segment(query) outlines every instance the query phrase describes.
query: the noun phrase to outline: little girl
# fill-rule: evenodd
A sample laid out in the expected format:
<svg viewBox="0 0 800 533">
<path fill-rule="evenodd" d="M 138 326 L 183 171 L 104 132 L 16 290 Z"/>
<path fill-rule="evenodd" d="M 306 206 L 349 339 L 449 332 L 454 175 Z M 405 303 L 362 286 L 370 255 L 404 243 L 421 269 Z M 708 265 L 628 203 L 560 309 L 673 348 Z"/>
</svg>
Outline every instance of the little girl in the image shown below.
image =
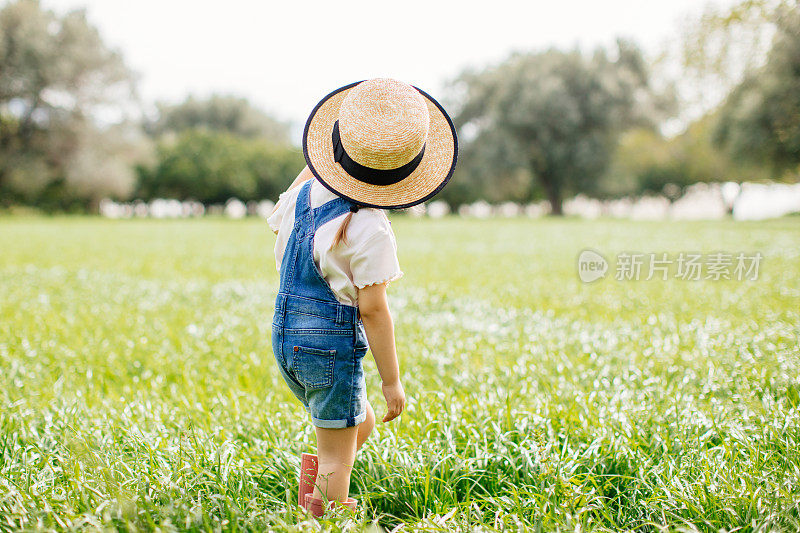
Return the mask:
<svg viewBox="0 0 800 533">
<path fill-rule="evenodd" d="M 355 508 L 356 501 L 348 497 L 350 477 L 355 455 L 375 426 L 375 414 L 367 398 L 362 361 L 369 347 L 376 362 L 387 407 L 383 422 L 394 420 L 404 410 L 405 398 L 397 360 L 392 319 L 387 303 L 386 290 L 388 283 L 401 278 L 394 235 L 383 209 L 405 208 L 424 202 L 440 191 L 451 177 L 457 160 L 457 140 L 452 121 L 438 102 L 419 89 L 392 79 L 374 79 L 346 85 L 327 95 L 313 110 L 304 129 L 303 149 L 307 165 L 289 189 L 282 194 L 267 222 L 276 234 L 275 255 L 280 278 L 272 329 L 273 352 L 284 380 L 311 416 L 317 439 L 317 455 L 303 454 L 297 503 L 319 517 L 330 502 Z"/>
</svg>

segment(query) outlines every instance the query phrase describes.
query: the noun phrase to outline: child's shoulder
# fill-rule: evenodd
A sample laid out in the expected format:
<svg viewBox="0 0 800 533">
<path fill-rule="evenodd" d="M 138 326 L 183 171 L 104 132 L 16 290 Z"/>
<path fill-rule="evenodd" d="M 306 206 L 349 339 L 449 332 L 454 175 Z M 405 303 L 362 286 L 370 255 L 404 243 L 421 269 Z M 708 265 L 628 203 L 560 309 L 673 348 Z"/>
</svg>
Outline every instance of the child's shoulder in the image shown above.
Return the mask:
<svg viewBox="0 0 800 533">
<path fill-rule="evenodd" d="M 391 224 L 384 210 L 376 208 L 360 208 L 353 216 L 349 225 L 347 234 L 349 239 L 354 243 L 361 243 L 374 240 L 388 240 L 394 242 L 394 234 L 392 230 Z"/>
</svg>

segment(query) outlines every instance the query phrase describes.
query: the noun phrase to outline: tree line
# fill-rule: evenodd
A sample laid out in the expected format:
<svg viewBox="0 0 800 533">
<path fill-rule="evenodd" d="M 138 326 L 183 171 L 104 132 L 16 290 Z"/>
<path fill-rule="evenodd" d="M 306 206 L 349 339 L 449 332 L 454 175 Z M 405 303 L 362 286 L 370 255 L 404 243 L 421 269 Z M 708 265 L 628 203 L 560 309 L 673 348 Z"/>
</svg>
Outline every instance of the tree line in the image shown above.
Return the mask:
<svg viewBox="0 0 800 533">
<path fill-rule="evenodd" d="M 557 215 L 565 198 L 580 192 L 601 198 L 652 193 L 676 195 L 691 182 L 773 178 L 797 179 L 800 154 L 800 14 L 797 0 L 744 0 L 725 11 L 705 13 L 685 35 L 680 53 L 681 79 L 668 84 L 635 43 L 623 40 L 591 52 L 554 49 L 513 54 L 495 65 L 468 69 L 452 81 L 444 98 L 461 140 L 460 163 L 453 179 L 440 196 L 453 207 L 478 200 L 527 202 L 546 199 Z M 301 149 L 290 142 L 288 126 L 256 108 L 245 99 L 227 95 L 188 99 L 178 104 L 160 103 L 147 112 L 137 95 L 135 78 L 119 53 L 106 46 L 82 9 L 60 15 L 44 8 L 38 0 L 15 0 L 0 9 L 0 207 L 26 203 L 47 210 L 92 210 L 102 198 L 124 199 L 166 197 L 220 204 L 232 196 L 243 200 L 276 199 L 304 165 Z M 702 86 L 726 90 L 727 96 L 692 119 L 681 134 L 666 136 L 662 126 L 692 105 L 686 88 L 695 73 L 695 94 L 703 98 Z M 731 36 L 741 36 L 744 29 L 755 35 L 770 34 L 763 58 L 743 57 Z M 731 65 L 745 65 L 740 76 L 730 76 Z"/>
</svg>

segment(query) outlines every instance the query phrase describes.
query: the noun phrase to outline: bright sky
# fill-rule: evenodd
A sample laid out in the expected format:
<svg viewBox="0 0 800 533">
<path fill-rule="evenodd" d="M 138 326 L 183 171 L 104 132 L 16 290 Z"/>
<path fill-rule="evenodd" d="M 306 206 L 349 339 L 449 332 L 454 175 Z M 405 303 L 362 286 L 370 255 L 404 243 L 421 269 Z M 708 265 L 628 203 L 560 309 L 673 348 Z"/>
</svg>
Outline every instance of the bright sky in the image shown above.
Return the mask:
<svg viewBox="0 0 800 533">
<path fill-rule="evenodd" d="M 650 53 L 656 53 L 666 42 L 677 37 L 682 19 L 702 12 L 703 0 L 503 0 L 473 1 L 401 0 L 393 2 L 370 1 L 234 0 L 42 0 L 43 5 L 61 12 L 85 5 L 91 22 L 99 27 L 106 43 L 121 50 L 128 65 L 140 74 L 139 90 L 146 101 L 180 101 L 188 94 L 203 96 L 217 92 L 244 96 L 277 117 L 294 123 L 294 136 L 298 135 L 309 112 L 326 93 L 347 83 L 371 77 L 393 77 L 417 86 L 440 99 L 446 82 L 468 66 L 481 66 L 501 59 L 514 50 L 535 50 L 552 46 L 589 48 L 613 43 L 615 36 L 631 37 Z M 731 0 L 717 0 L 716 4 L 729 5 Z"/>
</svg>

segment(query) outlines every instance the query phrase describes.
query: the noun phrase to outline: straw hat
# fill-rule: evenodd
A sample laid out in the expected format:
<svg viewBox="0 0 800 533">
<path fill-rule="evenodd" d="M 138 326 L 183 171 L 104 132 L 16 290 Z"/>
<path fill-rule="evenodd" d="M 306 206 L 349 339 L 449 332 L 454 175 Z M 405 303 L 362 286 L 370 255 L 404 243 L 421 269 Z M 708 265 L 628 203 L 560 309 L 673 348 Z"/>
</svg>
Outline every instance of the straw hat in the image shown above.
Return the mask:
<svg viewBox="0 0 800 533">
<path fill-rule="evenodd" d="M 422 90 L 396 80 L 377 78 L 349 84 L 330 93 L 317 104 L 307 121 L 303 137 L 303 150 L 308 167 L 320 182 L 337 195 L 363 206 L 383 208 L 405 208 L 424 202 L 439 192 L 451 177 L 457 161 L 457 139 L 455 129 L 449 116 L 438 102 Z"/>
</svg>

